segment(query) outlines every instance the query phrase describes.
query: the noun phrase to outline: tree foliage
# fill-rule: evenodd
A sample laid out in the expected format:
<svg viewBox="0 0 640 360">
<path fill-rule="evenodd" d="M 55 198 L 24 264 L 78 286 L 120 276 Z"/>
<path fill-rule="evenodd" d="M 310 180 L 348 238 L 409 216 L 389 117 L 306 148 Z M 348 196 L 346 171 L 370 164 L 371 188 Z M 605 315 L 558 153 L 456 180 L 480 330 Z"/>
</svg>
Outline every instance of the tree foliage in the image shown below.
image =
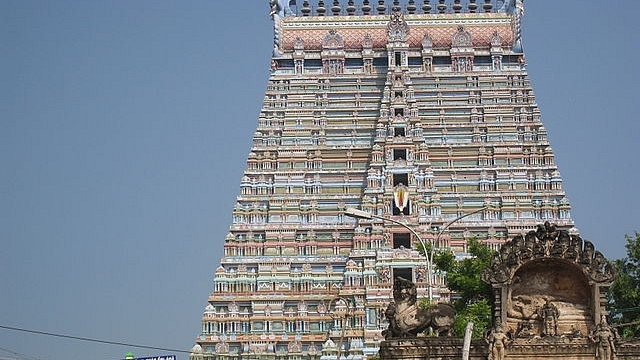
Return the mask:
<svg viewBox="0 0 640 360">
<path fill-rule="evenodd" d="M 436 253 L 433 260 L 436 267 L 440 270 L 446 272 L 447 286 L 450 290 L 456 293 L 459 297 L 453 304 L 457 312 L 454 328 L 454 334 L 458 336 L 464 336 L 465 329 L 468 322 L 474 322 L 473 337 L 480 337 L 491 325 L 491 314 L 492 294 L 491 287 L 481 279 L 481 275 L 485 268 L 489 267 L 491 258 L 494 252 L 487 245 L 480 243 L 477 239 L 473 238 L 468 241 L 467 246 L 470 256 L 458 261 L 452 252 L 446 251 Z"/>
<path fill-rule="evenodd" d="M 481 275 L 484 269 L 489 267 L 491 258 L 494 252 L 486 245 L 481 243 L 476 238 L 472 238 L 467 242 L 468 251 L 471 256 L 458 261 L 452 253 L 447 251 L 443 252 L 438 252 L 434 257 L 434 263 L 438 269 L 446 272 L 447 283 L 447 287 L 460 296 L 455 302 L 454 305 L 457 311 L 461 311 L 468 305 L 472 303 L 483 299 L 492 300 L 492 296 L 491 287 L 481 280 Z"/>
<path fill-rule="evenodd" d="M 613 263 L 616 273 L 616 277 L 609 290 L 608 295 L 608 304 L 612 322 L 617 325 L 623 325 L 619 327 L 619 333 L 624 337 L 640 337 L 640 233 L 635 232 L 635 237 L 627 235 L 625 237 L 626 241 L 627 257 L 622 259 L 615 260 Z"/>
<path fill-rule="evenodd" d="M 473 326 L 472 338 L 478 338 L 483 337 L 485 332 L 492 324 L 491 311 L 492 313 L 491 305 L 487 299 L 482 299 L 472 303 L 456 314 L 455 323 L 454 321 L 453 330 L 454 336 L 460 337 L 464 337 L 467 323 L 472 322 L 474 327 Z"/>
</svg>

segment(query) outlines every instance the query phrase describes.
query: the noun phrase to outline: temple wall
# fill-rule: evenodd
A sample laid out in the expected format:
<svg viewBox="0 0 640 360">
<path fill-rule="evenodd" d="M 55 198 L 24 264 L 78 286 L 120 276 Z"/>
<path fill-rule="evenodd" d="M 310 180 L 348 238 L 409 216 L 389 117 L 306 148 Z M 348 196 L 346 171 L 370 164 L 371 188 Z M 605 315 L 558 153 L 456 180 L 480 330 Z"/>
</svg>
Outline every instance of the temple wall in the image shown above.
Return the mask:
<svg viewBox="0 0 640 360">
<path fill-rule="evenodd" d="M 463 339 L 459 338 L 441 337 L 423 337 L 425 338 L 403 339 L 397 339 L 387 340 L 381 343 L 379 354 L 381 360 L 421 360 L 428 359 L 451 360 L 455 359 L 458 360 L 462 358 L 463 344 Z M 469 360 L 486 360 L 488 352 L 488 343 L 481 339 L 474 339 L 472 342 L 469 355 Z"/>
<path fill-rule="evenodd" d="M 462 359 L 463 339 L 455 338 L 417 338 L 413 339 L 395 339 L 382 342 L 379 353 L 381 360 L 428 360 L 432 359 L 443 360 L 457 360 Z M 596 351 L 595 344 L 585 340 L 581 340 L 555 344 L 542 343 L 512 346 L 507 347 L 504 360 L 546 360 L 550 359 L 573 360 L 594 360 Z M 640 359 L 640 339 L 619 340 L 616 344 L 617 351 L 616 360 L 635 360 Z M 469 360 L 488 360 L 489 348 L 488 343 L 483 339 L 472 339 L 469 355 Z"/>
</svg>

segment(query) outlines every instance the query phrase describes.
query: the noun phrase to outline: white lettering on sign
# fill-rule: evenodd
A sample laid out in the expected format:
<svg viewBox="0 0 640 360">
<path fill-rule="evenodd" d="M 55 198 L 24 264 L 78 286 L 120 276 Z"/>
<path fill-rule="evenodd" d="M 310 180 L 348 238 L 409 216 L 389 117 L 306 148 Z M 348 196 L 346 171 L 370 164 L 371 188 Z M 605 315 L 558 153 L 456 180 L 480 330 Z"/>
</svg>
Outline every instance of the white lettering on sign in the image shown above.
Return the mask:
<svg viewBox="0 0 640 360">
<path fill-rule="evenodd" d="M 176 360 L 176 356 L 174 355 L 168 355 L 166 356 L 147 357 L 140 358 L 136 358 L 132 360 Z"/>
</svg>

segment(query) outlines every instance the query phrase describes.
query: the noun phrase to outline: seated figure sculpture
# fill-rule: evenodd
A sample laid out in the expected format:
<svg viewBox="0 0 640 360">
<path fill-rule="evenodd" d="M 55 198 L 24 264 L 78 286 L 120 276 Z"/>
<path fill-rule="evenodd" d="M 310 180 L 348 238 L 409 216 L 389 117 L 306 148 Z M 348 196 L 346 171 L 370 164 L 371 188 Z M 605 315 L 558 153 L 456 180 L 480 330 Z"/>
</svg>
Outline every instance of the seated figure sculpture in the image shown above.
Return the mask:
<svg viewBox="0 0 640 360">
<path fill-rule="evenodd" d="M 451 305 L 445 304 L 439 304 L 433 305 L 427 308 L 421 308 L 417 303 L 417 291 L 414 283 L 401 277 L 396 277 L 393 287 L 394 302 L 390 303 L 385 312 L 385 315 L 389 322 L 389 326 L 383 333 L 386 339 L 415 337 L 420 333 L 431 328 L 436 335 L 450 335 L 455 316 L 455 310 Z"/>
</svg>

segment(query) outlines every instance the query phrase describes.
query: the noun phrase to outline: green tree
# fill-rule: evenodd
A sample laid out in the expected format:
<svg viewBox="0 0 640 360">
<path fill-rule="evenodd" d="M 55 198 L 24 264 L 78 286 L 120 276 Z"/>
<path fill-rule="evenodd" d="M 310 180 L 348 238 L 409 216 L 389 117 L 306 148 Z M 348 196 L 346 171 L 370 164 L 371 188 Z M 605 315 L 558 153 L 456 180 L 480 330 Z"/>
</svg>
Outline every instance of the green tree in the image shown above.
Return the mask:
<svg viewBox="0 0 640 360">
<path fill-rule="evenodd" d="M 624 337 L 640 337 L 640 233 L 636 232 L 634 237 L 627 235 L 625 237 L 626 241 L 627 257 L 622 259 L 614 260 L 613 265 L 616 273 L 616 277 L 609 290 L 608 295 L 608 304 L 612 323 L 619 325 L 619 333 Z"/>
<path fill-rule="evenodd" d="M 484 299 L 491 301 L 492 297 L 491 287 L 481 279 L 481 275 L 484 269 L 490 266 L 491 257 L 494 252 L 486 245 L 474 238 L 470 238 L 467 244 L 468 251 L 471 256 L 458 261 L 456 261 L 455 256 L 450 251 L 438 252 L 434 257 L 434 263 L 438 269 L 447 273 L 447 287 L 460 296 L 454 303 L 454 305 L 459 312 L 472 303 Z"/>
<path fill-rule="evenodd" d="M 457 336 L 463 336 L 467 322 L 474 322 L 473 337 L 480 337 L 491 324 L 491 317 L 492 291 L 490 286 L 481 279 L 481 275 L 485 268 L 489 267 L 491 258 L 494 252 L 486 245 L 471 237 L 467 244 L 468 251 L 471 256 L 458 261 L 452 252 L 444 251 L 436 253 L 433 260 L 434 264 L 438 269 L 447 273 L 447 287 L 460 297 L 453 304 L 457 312 L 453 333 Z"/>
<path fill-rule="evenodd" d="M 459 337 L 463 337 L 465 334 L 466 327 L 469 322 L 473 323 L 473 327 L 472 338 L 478 338 L 483 337 L 487 329 L 492 325 L 491 312 L 491 305 L 487 299 L 482 299 L 472 303 L 456 314 L 455 321 L 453 327 L 453 333 Z"/>
</svg>

